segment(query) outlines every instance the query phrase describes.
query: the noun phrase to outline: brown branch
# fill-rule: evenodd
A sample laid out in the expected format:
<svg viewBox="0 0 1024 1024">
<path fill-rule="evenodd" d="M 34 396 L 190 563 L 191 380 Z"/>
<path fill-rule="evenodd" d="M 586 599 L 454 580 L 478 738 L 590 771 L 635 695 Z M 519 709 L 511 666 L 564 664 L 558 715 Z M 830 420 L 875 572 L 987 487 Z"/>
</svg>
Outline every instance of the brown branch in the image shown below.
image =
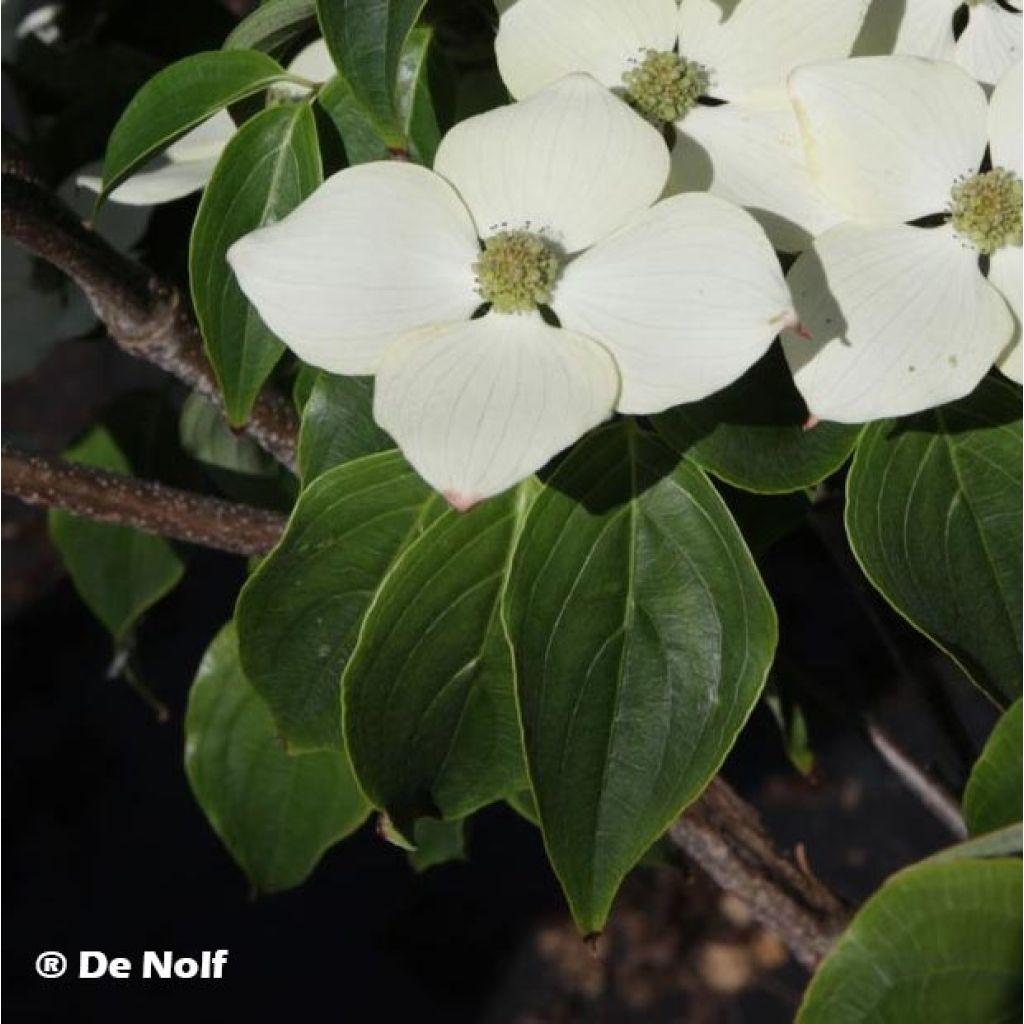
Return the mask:
<svg viewBox="0 0 1024 1024">
<path fill-rule="evenodd" d="M 131 526 L 178 540 L 244 555 L 263 555 L 275 544 L 284 528 L 285 518 L 278 514 L 63 460 L 54 456 L 30 454 L 4 446 L 2 462 L 2 491 L 29 504 L 58 507 L 100 522 Z"/>
<path fill-rule="evenodd" d="M 30 252 L 64 271 L 82 288 L 113 339 L 126 353 L 159 366 L 222 407 L 222 400 L 213 370 L 204 352 L 201 335 L 181 293 L 109 245 L 103 238 L 85 226 L 63 202 L 33 176 L 27 164 L 5 160 L 2 182 L 2 231 Z M 266 388 L 257 401 L 244 431 L 288 468 L 295 467 L 298 426 L 293 407 L 285 396 Z"/>
<path fill-rule="evenodd" d="M 670 839 L 723 889 L 741 898 L 761 924 L 778 934 L 803 966 L 813 970 L 831 947 L 848 918 L 842 903 L 803 864 L 778 851 L 753 808 L 738 796 L 722 779 L 715 779 L 700 799 L 669 828 Z"/>
</svg>

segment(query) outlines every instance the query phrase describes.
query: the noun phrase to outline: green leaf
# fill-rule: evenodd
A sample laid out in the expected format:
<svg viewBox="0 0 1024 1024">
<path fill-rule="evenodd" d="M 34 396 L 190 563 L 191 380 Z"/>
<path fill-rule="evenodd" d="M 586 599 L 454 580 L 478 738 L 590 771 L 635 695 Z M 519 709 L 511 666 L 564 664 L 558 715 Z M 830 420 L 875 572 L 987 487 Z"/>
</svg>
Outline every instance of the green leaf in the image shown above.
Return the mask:
<svg viewBox="0 0 1024 1024">
<path fill-rule="evenodd" d="M 861 909 L 811 981 L 797 1018 L 798 1024 L 984 1024 L 1020 1019 L 1021 959 L 1021 867 L 1018 860 L 1000 859 L 918 864 L 893 876 Z"/>
<path fill-rule="evenodd" d="M 260 390 L 284 349 L 283 344 L 266 326 L 244 296 L 226 260 L 227 250 L 238 238 L 263 225 L 283 218 L 321 183 L 322 173 L 314 118 L 307 103 L 278 106 L 259 113 L 241 127 L 228 144 L 205 191 L 193 228 L 190 249 L 190 273 L 193 299 L 208 354 L 222 391 L 229 420 L 235 427 L 244 423 Z"/>
<path fill-rule="evenodd" d="M 346 81 L 341 76 L 335 76 L 321 88 L 317 97 L 317 102 L 333 124 L 341 138 L 344 147 L 346 161 L 349 166 L 390 158 L 388 148 L 380 136 Z"/>
<path fill-rule="evenodd" d="M 240 665 L 235 627 L 228 623 L 206 651 L 191 690 L 186 720 L 185 766 L 194 795 L 219 836 L 258 892 L 276 892 L 299 885 L 311 872 L 327 848 L 359 827 L 370 811 L 358 789 L 344 752 L 336 751 L 289 756 L 278 739 L 270 713 L 245 678 Z"/>
<path fill-rule="evenodd" d="M 399 66 L 406 43 L 426 0 L 318 0 L 317 7 L 322 32 L 334 60 L 355 97 L 388 147 L 405 149 L 408 141 L 399 101 Z"/>
<path fill-rule="evenodd" d="M 539 826 L 540 821 L 532 791 L 527 788 L 507 795 L 504 800 L 516 813 L 532 824 Z"/>
<path fill-rule="evenodd" d="M 59 509 L 49 511 L 49 530 L 79 595 L 92 612 L 112 634 L 116 648 L 123 645 L 138 618 L 176 586 L 184 572 L 183 563 L 171 545 L 161 538 L 130 527 L 98 523 Z M 70 461 L 125 474 L 131 474 L 131 466 L 105 427 L 95 427 L 78 443 L 63 454 Z"/>
<path fill-rule="evenodd" d="M 809 488 L 837 470 L 847 460 L 857 441 L 861 427 L 823 422 L 809 430 L 803 429 L 809 415 L 791 379 L 781 350 L 775 345 L 770 352 L 734 384 L 700 402 L 678 406 L 652 419 L 659 434 L 674 450 L 691 458 L 707 471 L 734 486 L 759 493 L 781 493 Z"/>
<path fill-rule="evenodd" d="M 1000 719 L 989 738 L 969 777 L 963 798 L 964 817 L 970 833 L 976 835 L 990 832 L 1020 820 L 1023 795 L 1022 777 L 1022 702 L 1018 699 Z"/>
<path fill-rule="evenodd" d="M 329 469 L 369 454 L 395 448 L 395 444 L 386 433 L 379 428 L 373 418 L 373 378 L 336 376 L 322 371 L 317 375 L 303 407 L 298 453 L 299 472 L 306 485 Z"/>
<path fill-rule="evenodd" d="M 399 65 L 397 101 L 402 130 L 413 158 L 426 165 L 431 165 L 442 134 L 441 121 L 435 108 L 430 82 L 432 62 L 436 63 L 432 48 L 432 31 L 426 28 L 417 28 L 412 31 L 404 48 Z M 318 102 L 337 129 L 343 143 L 348 164 L 353 165 L 389 158 L 389 145 L 343 76 L 339 75 L 328 82 L 320 91 Z"/>
<path fill-rule="evenodd" d="M 292 385 L 292 394 L 293 404 L 297 413 L 301 416 L 314 386 L 320 375 L 321 370 L 304 363 L 299 363 Z"/>
<path fill-rule="evenodd" d="M 247 677 L 269 706 L 288 749 L 300 751 L 341 747 L 339 680 L 354 646 L 362 617 L 397 556 L 442 510 L 443 501 L 426 485 L 397 452 L 384 452 L 359 459 L 326 472 L 302 492 L 281 542 L 248 581 L 241 594 L 236 615 L 242 661 Z"/>
<path fill-rule="evenodd" d="M 259 92 L 289 76 L 271 57 L 253 50 L 233 50 L 200 53 L 181 60 L 162 70 L 145 84 L 127 106 L 111 133 L 106 150 L 103 173 L 103 191 L 97 202 L 97 208 L 112 190 L 149 158 L 224 107 Z"/>
<path fill-rule="evenodd" d="M 443 134 L 443 127 L 431 85 L 431 69 L 438 66 L 439 59 L 433 46 L 433 31 L 428 28 L 416 28 L 411 32 L 403 51 L 399 66 L 398 103 L 412 158 L 427 166 L 431 166 Z"/>
<path fill-rule="evenodd" d="M 384 809 L 398 831 L 408 836 L 415 820 L 421 817 L 457 819 L 525 785 L 519 725 L 515 704 L 513 659 L 499 610 L 514 545 L 535 488 L 529 484 L 479 505 L 469 513 L 446 512 L 405 551 L 381 586 L 366 616 L 342 682 L 345 740 L 362 788 L 373 803 Z"/>
<path fill-rule="evenodd" d="M 943 849 L 927 858 L 928 862 L 935 863 L 971 859 L 988 858 L 1019 855 L 1024 851 L 1024 827 L 1020 821 L 1002 828 L 969 839 Z"/>
<path fill-rule="evenodd" d="M 316 0 L 267 0 L 240 21 L 228 36 L 223 45 L 224 49 L 243 50 L 259 50 L 279 57 L 297 39 L 316 26 Z"/>
<path fill-rule="evenodd" d="M 777 631 L 774 610 L 742 538 L 720 497 L 698 467 L 676 458 L 657 438 L 642 434 L 627 420 L 590 435 L 559 467 L 529 513 L 514 561 L 505 610 L 516 654 L 517 682 L 528 767 L 549 855 L 580 928 L 590 933 L 602 927 L 621 879 L 683 809 L 696 798 L 720 766 L 760 694 L 774 652 Z"/>
<path fill-rule="evenodd" d="M 410 864 L 416 872 L 421 873 L 435 866 L 457 860 L 465 860 L 464 820 L 450 821 L 441 821 L 429 818 L 423 818 L 415 822 L 414 833 L 415 848 L 407 853 Z"/>
<path fill-rule="evenodd" d="M 1021 694 L 1021 435 L 1019 390 L 992 375 L 968 399 L 899 421 L 882 421 L 868 427 L 857 450 L 847 484 L 846 528 L 852 548 L 866 576 L 899 613 L 948 653 L 989 696 L 1006 706 Z"/>
<path fill-rule="evenodd" d="M 231 430 L 219 408 L 202 394 L 194 392 L 188 396 L 181 411 L 180 436 L 182 447 L 198 460 L 210 466 L 250 475 L 266 476 L 275 475 L 277 465 L 274 459 L 247 436 Z"/>
</svg>

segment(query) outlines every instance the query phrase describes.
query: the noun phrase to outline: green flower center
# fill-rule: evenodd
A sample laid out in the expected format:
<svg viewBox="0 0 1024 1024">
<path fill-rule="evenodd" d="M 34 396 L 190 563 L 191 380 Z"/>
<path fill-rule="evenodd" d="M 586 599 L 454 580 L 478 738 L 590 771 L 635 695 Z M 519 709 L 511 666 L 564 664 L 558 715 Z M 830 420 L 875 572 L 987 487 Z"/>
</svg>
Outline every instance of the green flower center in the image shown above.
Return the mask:
<svg viewBox="0 0 1024 1024">
<path fill-rule="evenodd" d="M 657 123 L 673 122 L 684 116 L 707 90 L 709 83 L 708 73 L 702 65 L 689 61 L 673 52 L 649 50 L 644 51 L 643 59 L 623 74 L 623 80 L 630 102 L 643 116 Z"/>
<path fill-rule="evenodd" d="M 1022 203 L 1024 199 L 1021 179 L 1011 171 L 998 167 L 989 171 L 976 174 L 954 185 L 951 194 L 952 225 L 960 236 L 970 241 L 979 252 L 988 255 L 1005 246 L 1022 244 Z"/>
<path fill-rule="evenodd" d="M 553 287 L 561 267 L 561 261 L 555 249 L 541 236 L 525 230 L 510 230 L 497 233 L 484 240 L 484 250 L 473 268 L 476 275 L 479 294 L 498 313 L 526 313 L 550 301 Z"/>
</svg>

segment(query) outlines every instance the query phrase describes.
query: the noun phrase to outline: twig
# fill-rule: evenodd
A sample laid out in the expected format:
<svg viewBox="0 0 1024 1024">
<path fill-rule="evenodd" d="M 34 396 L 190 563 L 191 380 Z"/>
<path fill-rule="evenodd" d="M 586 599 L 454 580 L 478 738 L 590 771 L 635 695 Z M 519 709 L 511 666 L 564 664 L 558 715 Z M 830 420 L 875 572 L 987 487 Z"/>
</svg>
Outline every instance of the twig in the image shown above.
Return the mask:
<svg viewBox="0 0 1024 1024">
<path fill-rule="evenodd" d="M 175 539 L 242 555 L 264 554 L 277 542 L 286 520 L 278 514 L 63 460 L 54 456 L 30 454 L 4 446 L 2 462 L 2 493 L 17 497 L 29 504 L 58 507 L 100 522 L 127 525 Z"/>
<path fill-rule="evenodd" d="M 222 407 L 222 399 L 197 326 L 180 292 L 113 248 L 103 238 L 82 224 L 73 212 L 34 177 L 30 167 L 20 160 L 5 161 L 2 179 L 2 233 L 68 274 L 80 286 L 117 344 L 129 354 L 152 363 L 169 372 Z M 244 431 L 287 467 L 294 469 L 298 428 L 295 413 L 287 397 L 266 388 L 258 399 Z"/>
<path fill-rule="evenodd" d="M 669 828 L 669 835 L 673 842 L 703 869 L 723 889 L 741 898 L 761 924 L 778 934 L 802 965 L 812 970 L 826 954 L 847 922 L 847 913 L 840 900 L 814 876 L 776 848 L 754 809 L 737 795 L 722 779 L 715 779 L 701 798 Z"/>
<path fill-rule="evenodd" d="M 914 762 L 912 758 L 888 735 L 884 728 L 866 714 L 864 720 L 865 732 L 877 752 L 907 788 L 938 819 L 959 839 L 966 839 L 967 831 L 958 803 L 942 784 Z"/>
</svg>

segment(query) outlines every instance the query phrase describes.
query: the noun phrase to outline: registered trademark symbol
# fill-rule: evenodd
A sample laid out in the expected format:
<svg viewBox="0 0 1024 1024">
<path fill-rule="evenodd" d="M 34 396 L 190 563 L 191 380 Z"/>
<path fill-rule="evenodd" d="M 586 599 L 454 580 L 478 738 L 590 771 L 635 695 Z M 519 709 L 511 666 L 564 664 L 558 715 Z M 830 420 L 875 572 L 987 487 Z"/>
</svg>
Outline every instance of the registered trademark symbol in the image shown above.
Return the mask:
<svg viewBox="0 0 1024 1024">
<path fill-rule="evenodd" d="M 67 964 L 66 956 L 57 951 L 49 951 L 39 954 L 36 959 L 35 966 L 38 976 L 49 979 L 59 978 L 66 972 Z"/>
</svg>

